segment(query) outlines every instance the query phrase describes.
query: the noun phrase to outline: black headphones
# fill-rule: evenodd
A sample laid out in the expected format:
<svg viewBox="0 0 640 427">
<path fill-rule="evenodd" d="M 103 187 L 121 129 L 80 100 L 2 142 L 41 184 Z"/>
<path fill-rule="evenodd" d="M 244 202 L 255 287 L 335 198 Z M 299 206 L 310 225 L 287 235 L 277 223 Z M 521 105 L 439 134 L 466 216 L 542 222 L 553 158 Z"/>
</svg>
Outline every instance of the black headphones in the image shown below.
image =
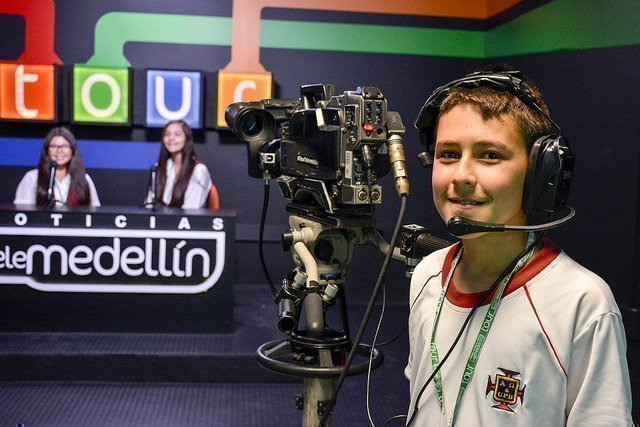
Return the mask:
<svg viewBox="0 0 640 427">
<path fill-rule="evenodd" d="M 542 109 L 535 101 L 524 83 L 522 75 L 519 71 L 505 71 L 501 72 L 475 72 L 437 88 L 424 104 L 415 122 L 415 126 L 420 133 L 421 142 L 426 148 L 426 152 L 418 155 L 423 167 L 432 164 L 435 150 L 434 130 L 442 102 L 453 88 L 465 88 L 472 89 L 484 86 L 497 91 L 505 91 L 511 93 L 528 106 L 541 114 L 558 130 L 558 134 L 544 135 L 536 140 L 531 149 L 524 188 L 523 205 L 524 212 L 529 215 L 536 211 L 546 212 L 551 214 L 560 210 L 566 206 L 575 163 L 575 157 L 566 138 L 561 135 L 561 129 Z"/>
</svg>

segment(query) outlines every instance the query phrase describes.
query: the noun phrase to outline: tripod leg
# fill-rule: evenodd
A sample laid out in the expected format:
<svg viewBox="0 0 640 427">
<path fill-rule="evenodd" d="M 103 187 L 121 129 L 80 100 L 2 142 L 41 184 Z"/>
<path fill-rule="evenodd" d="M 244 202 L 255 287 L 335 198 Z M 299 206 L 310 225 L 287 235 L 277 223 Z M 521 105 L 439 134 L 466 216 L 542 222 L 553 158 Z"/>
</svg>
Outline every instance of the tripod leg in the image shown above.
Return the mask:
<svg viewBox="0 0 640 427">
<path fill-rule="evenodd" d="M 318 414 L 318 406 L 319 402 L 325 402 L 330 400 L 334 391 L 335 379 L 305 378 L 304 381 L 304 412 L 303 427 L 318 427 L 322 417 Z M 319 350 L 320 367 L 333 367 L 330 351 L 328 350 Z M 325 423 L 325 427 L 333 427 L 332 416 L 329 416 Z"/>
</svg>

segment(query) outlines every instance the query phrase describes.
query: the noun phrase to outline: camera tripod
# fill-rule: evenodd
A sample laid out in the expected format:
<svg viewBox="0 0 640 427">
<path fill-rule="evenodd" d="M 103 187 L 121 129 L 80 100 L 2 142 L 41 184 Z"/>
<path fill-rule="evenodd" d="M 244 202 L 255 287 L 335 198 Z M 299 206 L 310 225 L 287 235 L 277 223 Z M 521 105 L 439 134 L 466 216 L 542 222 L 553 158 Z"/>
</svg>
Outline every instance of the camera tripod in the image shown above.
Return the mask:
<svg viewBox="0 0 640 427">
<path fill-rule="evenodd" d="M 281 374 L 304 378 L 304 394 L 296 400 L 296 406 L 303 411 L 303 427 L 318 426 L 333 394 L 335 381 L 341 374 L 346 356 L 352 349 L 344 290 L 347 266 L 352 257 L 354 244 L 365 244 L 372 227 L 370 218 L 331 219 L 292 215 L 289 220 L 291 229 L 282 236 L 285 250 L 292 249 L 293 260 L 296 267 L 286 277 L 276 299 L 279 308 L 278 326 L 289 338 L 265 343 L 257 349 L 257 360 L 264 368 Z M 349 368 L 348 375 L 359 375 L 367 372 L 370 358 L 373 370 L 383 363 L 383 353 L 359 345 L 353 364 Z M 340 309 L 341 329 L 333 329 L 327 325 L 328 309 L 337 303 Z M 332 426 L 331 416 L 326 419 L 325 426 Z M 299 324 L 299 319 L 305 321 L 302 328 Z"/>
</svg>

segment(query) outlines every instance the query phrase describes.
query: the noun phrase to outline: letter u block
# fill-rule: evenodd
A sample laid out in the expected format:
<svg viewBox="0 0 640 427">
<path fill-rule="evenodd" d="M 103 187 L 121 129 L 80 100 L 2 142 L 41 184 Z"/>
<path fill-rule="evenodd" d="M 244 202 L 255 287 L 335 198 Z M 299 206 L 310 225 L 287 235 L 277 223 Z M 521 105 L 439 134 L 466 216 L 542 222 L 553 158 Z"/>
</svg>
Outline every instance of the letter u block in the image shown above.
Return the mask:
<svg viewBox="0 0 640 427">
<path fill-rule="evenodd" d="M 170 120 L 184 120 L 190 127 L 195 129 L 202 128 L 202 111 L 203 107 L 202 98 L 203 77 L 201 72 L 156 70 L 147 70 L 146 77 L 146 127 L 162 127 Z"/>
</svg>

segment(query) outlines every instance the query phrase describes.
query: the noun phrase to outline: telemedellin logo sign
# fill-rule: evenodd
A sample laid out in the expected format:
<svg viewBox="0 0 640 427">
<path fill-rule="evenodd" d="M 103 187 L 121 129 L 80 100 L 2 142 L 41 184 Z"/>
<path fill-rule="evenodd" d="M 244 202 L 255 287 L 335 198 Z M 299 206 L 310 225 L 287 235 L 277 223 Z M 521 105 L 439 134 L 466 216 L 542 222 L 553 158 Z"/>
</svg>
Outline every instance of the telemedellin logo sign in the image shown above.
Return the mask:
<svg viewBox="0 0 640 427">
<path fill-rule="evenodd" d="M 96 229 L 74 228 L 18 227 L 3 228 L 0 243 L 0 283 L 13 284 L 25 284 L 40 291 L 67 292 L 154 293 L 171 294 L 192 294 L 206 291 L 216 284 L 224 269 L 226 231 Z M 19 225 L 22 214 L 18 214 L 15 219 Z"/>
</svg>

